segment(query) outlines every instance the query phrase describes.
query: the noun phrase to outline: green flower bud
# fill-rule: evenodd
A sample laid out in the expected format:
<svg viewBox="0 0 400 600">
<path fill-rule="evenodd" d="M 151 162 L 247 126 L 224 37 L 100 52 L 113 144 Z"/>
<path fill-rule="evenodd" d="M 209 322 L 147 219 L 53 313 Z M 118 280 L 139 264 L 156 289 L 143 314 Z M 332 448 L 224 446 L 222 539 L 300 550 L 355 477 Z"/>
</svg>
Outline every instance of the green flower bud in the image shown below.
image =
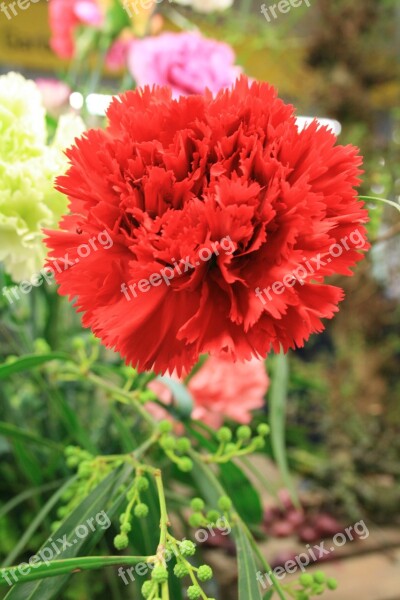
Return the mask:
<svg viewBox="0 0 400 600">
<path fill-rule="evenodd" d="M 258 436 L 253 439 L 253 444 L 255 449 L 263 449 L 265 446 L 265 439 L 263 438 L 264 437 Z"/>
<path fill-rule="evenodd" d="M 225 496 L 222 496 L 218 501 L 218 507 L 221 511 L 228 512 L 232 507 L 232 503 L 229 497 Z"/>
<path fill-rule="evenodd" d="M 77 491 L 71 486 L 65 490 L 62 496 L 62 499 L 67 502 L 73 499 Z"/>
<path fill-rule="evenodd" d="M 57 512 L 57 516 L 61 519 L 62 519 L 67 516 L 67 515 L 69 512 L 69 508 L 66 506 L 62 506 L 58 508 Z"/>
<path fill-rule="evenodd" d="M 179 438 L 176 444 L 176 449 L 181 453 L 186 453 L 190 450 L 191 446 L 191 444 L 190 440 L 186 437 Z"/>
<path fill-rule="evenodd" d="M 125 533 L 121 533 L 115 537 L 114 540 L 114 545 L 117 550 L 122 550 L 127 548 L 129 542 L 128 537 Z"/>
<path fill-rule="evenodd" d="M 196 547 L 194 543 L 192 541 L 188 540 L 183 540 L 183 541 L 179 543 L 179 550 L 181 555 L 185 557 L 189 557 L 194 556 L 194 555 L 196 551 Z"/>
<path fill-rule="evenodd" d="M 166 451 L 171 451 L 175 449 L 176 447 L 176 441 L 174 437 L 172 435 L 164 434 L 161 438 L 159 443 L 162 448 Z"/>
<path fill-rule="evenodd" d="M 232 438 L 232 434 L 231 430 L 227 427 L 223 427 L 218 430 L 216 435 L 219 442 L 224 443 L 230 442 Z"/>
<path fill-rule="evenodd" d="M 173 428 L 173 427 L 172 423 L 168 420 L 164 420 L 160 422 L 158 426 L 159 432 L 163 434 L 167 434 L 171 432 Z"/>
<path fill-rule="evenodd" d="M 337 589 L 338 585 L 338 583 L 336 579 L 332 578 L 328 578 L 327 581 L 327 588 L 332 591 Z"/>
<path fill-rule="evenodd" d="M 211 524 L 215 523 L 219 520 L 220 516 L 220 513 L 216 510 L 209 510 L 211 511 L 207 512 L 207 519 Z"/>
<path fill-rule="evenodd" d="M 84 350 L 85 348 L 85 342 L 82 338 L 78 337 L 74 337 L 72 340 L 72 348 L 75 350 Z"/>
<path fill-rule="evenodd" d="M 196 585 L 193 585 L 189 587 L 187 591 L 188 599 L 191 600 L 198 600 L 200 597 L 201 599 L 201 591 L 200 587 Z"/>
<path fill-rule="evenodd" d="M 193 498 L 191 502 L 191 507 L 193 511 L 200 511 L 204 510 L 205 506 L 205 505 L 204 501 L 200 498 L 196 497 L 197 498 Z"/>
<path fill-rule="evenodd" d="M 138 518 L 143 518 L 147 517 L 148 513 L 149 513 L 149 509 L 147 505 L 143 503 L 140 503 L 136 505 L 134 509 L 134 515 Z"/>
<path fill-rule="evenodd" d="M 322 583 L 322 585 L 315 585 L 312 589 L 312 593 L 316 595 L 321 595 L 323 594 L 325 590 L 325 587 Z"/>
<path fill-rule="evenodd" d="M 168 572 L 166 568 L 161 565 L 158 565 L 154 567 L 154 568 L 151 575 L 152 579 L 158 583 L 161 584 L 167 581 L 168 579 Z"/>
<path fill-rule="evenodd" d="M 121 532 L 127 534 L 132 530 L 132 526 L 130 522 L 126 521 L 127 522 L 122 523 L 121 528 Z"/>
<path fill-rule="evenodd" d="M 197 574 L 199 580 L 203 582 L 210 580 L 213 576 L 213 572 L 210 566 L 206 565 L 203 565 L 199 567 Z"/>
<path fill-rule="evenodd" d="M 270 430 L 269 426 L 266 424 L 261 424 L 257 426 L 257 431 L 260 436 L 263 437 L 267 436 L 269 434 Z"/>
<path fill-rule="evenodd" d="M 93 461 L 94 457 L 92 454 L 85 450 L 83 450 L 79 448 L 79 454 L 78 452 L 81 461 L 85 461 L 83 460 L 89 461 Z"/>
<path fill-rule="evenodd" d="M 325 583 L 326 579 L 326 578 L 325 574 L 321 571 L 316 571 L 313 575 L 314 582 L 318 584 L 322 584 Z"/>
<path fill-rule="evenodd" d="M 192 471 L 193 467 L 193 463 L 191 459 L 187 457 L 184 457 L 180 459 L 178 463 L 178 468 L 182 471 L 184 472 L 188 472 Z"/>
<path fill-rule="evenodd" d="M 237 438 L 242 441 L 245 441 L 250 439 L 252 434 L 251 428 L 245 425 L 238 427 L 237 434 Z"/>
<path fill-rule="evenodd" d="M 313 585 L 314 581 L 314 579 L 312 575 L 307 573 L 303 573 L 299 578 L 299 580 L 300 584 L 304 587 L 309 587 Z"/>
<path fill-rule="evenodd" d="M 135 485 L 136 487 L 139 492 L 144 492 L 148 490 L 149 486 L 149 482 L 147 478 L 143 476 L 138 476 L 135 481 Z"/>
<path fill-rule="evenodd" d="M 174 568 L 174 573 L 176 577 L 180 579 L 183 578 L 189 574 L 189 570 L 187 566 L 183 563 L 177 563 Z"/>
<path fill-rule="evenodd" d="M 93 472 L 93 465 L 88 461 L 84 461 L 79 465 L 78 472 L 78 476 L 81 478 L 86 478 L 91 476 Z"/>
<path fill-rule="evenodd" d="M 146 581 L 142 586 L 141 591 L 144 598 L 148 598 L 152 592 L 153 590 L 153 582 L 149 581 Z"/>
<path fill-rule="evenodd" d="M 203 524 L 204 520 L 203 514 L 200 512 L 194 512 L 189 518 L 189 523 L 192 527 L 197 528 L 201 526 Z"/>
<path fill-rule="evenodd" d="M 80 461 L 78 456 L 76 455 L 72 455 L 67 457 L 66 463 L 69 468 L 74 468 L 78 465 Z"/>
<path fill-rule="evenodd" d="M 225 453 L 228 454 L 236 454 L 238 449 L 235 443 L 227 443 L 225 447 Z"/>
<path fill-rule="evenodd" d="M 140 401 L 143 403 L 149 402 L 153 402 L 157 400 L 157 396 L 152 390 L 148 389 L 146 389 L 140 393 Z"/>
<path fill-rule="evenodd" d="M 65 457 L 66 456 L 76 456 L 79 452 L 80 450 L 81 449 L 75 446 L 69 445 L 64 450 Z"/>
</svg>

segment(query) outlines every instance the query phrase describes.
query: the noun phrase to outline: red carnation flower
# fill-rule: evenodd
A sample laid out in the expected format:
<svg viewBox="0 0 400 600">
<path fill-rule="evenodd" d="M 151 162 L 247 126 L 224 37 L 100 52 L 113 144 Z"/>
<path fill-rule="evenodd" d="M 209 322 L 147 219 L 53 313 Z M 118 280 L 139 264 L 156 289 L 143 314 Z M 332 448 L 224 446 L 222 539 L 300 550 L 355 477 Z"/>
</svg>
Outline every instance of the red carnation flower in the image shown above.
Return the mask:
<svg viewBox="0 0 400 600">
<path fill-rule="evenodd" d="M 350 268 L 360 261 L 367 246 L 364 225 L 368 216 L 353 187 L 359 184 L 361 160 L 353 146 L 335 146 L 336 137 L 315 122 L 299 133 L 291 106 L 285 104 L 267 83 L 250 83 L 243 77 L 232 90 L 219 93 L 215 99 L 210 93 L 173 100 L 167 88 L 146 88 L 117 97 L 109 108 L 107 130 L 89 130 L 67 154 L 72 164 L 67 174 L 58 179 L 58 189 L 69 196 L 71 213 L 60 222 L 61 231 L 48 232 L 49 257 L 59 261 L 62 271 L 56 275 L 61 293 L 73 298 L 86 326 L 140 370 L 151 369 L 160 372 L 189 370 L 202 352 L 242 360 L 265 356 L 269 351 L 302 346 L 312 333 L 323 331 L 322 318 L 332 318 L 344 293 L 340 288 L 325 284 L 325 277 L 334 274 L 352 275 Z M 89 247 L 103 231 L 111 243 L 80 253 L 79 246 Z M 71 267 L 64 271 L 65 254 Z"/>
</svg>

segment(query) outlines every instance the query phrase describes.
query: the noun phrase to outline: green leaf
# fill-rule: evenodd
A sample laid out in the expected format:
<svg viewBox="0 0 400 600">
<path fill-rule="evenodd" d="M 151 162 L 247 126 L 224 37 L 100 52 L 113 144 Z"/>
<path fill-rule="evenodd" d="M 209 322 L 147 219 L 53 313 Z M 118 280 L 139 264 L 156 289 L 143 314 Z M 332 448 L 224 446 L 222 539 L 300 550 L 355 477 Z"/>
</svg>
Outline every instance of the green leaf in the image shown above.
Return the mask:
<svg viewBox="0 0 400 600">
<path fill-rule="evenodd" d="M 398 202 L 390 201 L 390 200 L 378 197 L 364 196 L 360 196 L 359 198 L 364 201 L 381 202 L 391 206 L 395 208 L 400 212 L 400 205 Z"/>
<path fill-rule="evenodd" d="M 59 487 L 60 484 L 64 483 L 64 480 L 60 480 L 38 487 L 26 490 L 22 492 L 13 498 L 3 506 L 0 510 L 0 519 L 10 512 L 20 504 L 31 498 L 35 496 L 46 492 L 51 491 L 55 488 Z"/>
<path fill-rule="evenodd" d="M 220 480 L 226 491 L 231 497 L 235 499 L 235 508 L 243 520 L 250 524 L 258 524 L 262 521 L 263 511 L 260 496 L 244 472 L 233 462 L 222 464 L 219 465 L 220 471 Z M 218 447 L 216 443 L 206 438 L 192 427 L 188 424 L 187 429 L 198 440 L 202 447 L 214 453 Z"/>
<path fill-rule="evenodd" d="M 297 505 L 299 504 L 297 495 L 289 469 L 287 456 L 285 435 L 286 421 L 286 406 L 289 372 L 288 359 L 286 355 L 280 353 L 274 357 L 274 370 L 269 395 L 271 438 L 271 443 L 274 456 L 280 471 L 283 482 L 285 486 L 290 492 L 293 502 Z"/>
<path fill-rule="evenodd" d="M 186 418 L 190 418 L 193 408 L 193 399 L 191 394 L 187 388 L 184 384 L 178 381 L 166 376 L 158 376 L 155 380 L 161 382 L 165 386 L 172 392 L 174 403 L 174 407 L 176 411 L 181 417 Z"/>
<path fill-rule="evenodd" d="M 38 528 L 60 499 L 66 489 L 68 488 L 72 481 L 71 479 L 55 492 L 32 521 L 22 536 L 17 544 L 3 562 L 1 566 L 4 567 L 13 562 L 23 550 L 26 544 L 27 544 Z"/>
<path fill-rule="evenodd" d="M 28 444 L 32 444 L 37 445 L 43 447 L 50 448 L 51 450 L 63 453 L 63 447 L 60 445 L 50 440 L 41 437 L 35 434 L 22 429 L 14 425 L 0 421 L 0 434 L 9 439 L 14 440 L 21 441 Z"/>
<path fill-rule="evenodd" d="M 42 355 L 28 355 L 3 364 L 0 367 L 0 380 L 5 378 L 13 374 L 29 370 L 47 363 L 53 360 L 71 361 L 72 359 L 67 353 L 55 352 Z"/>
<path fill-rule="evenodd" d="M 126 480 L 132 471 L 131 467 L 119 471 L 115 471 L 106 477 L 91 493 L 71 514 L 61 525 L 59 529 L 44 543 L 41 550 L 47 549 L 49 561 L 56 553 L 57 561 L 76 558 L 78 554 L 88 554 L 106 532 L 96 521 L 96 517 L 104 511 L 122 483 Z M 55 565 L 55 569 L 50 579 L 43 579 L 39 581 L 23 582 L 23 575 L 18 574 L 19 583 L 12 588 L 4 600 L 51 600 L 59 595 L 60 590 L 65 589 L 69 575 L 56 571 L 59 566 Z M 123 502 L 124 496 L 120 496 L 110 509 L 106 513 L 110 520 L 114 517 Z M 52 541 L 64 540 L 71 545 L 65 548 L 66 543 L 58 544 L 62 549 L 57 554 L 54 550 L 51 558 L 49 550 L 53 550 Z M 87 525 L 88 535 L 82 539 L 74 532 L 79 525 Z M 88 525 L 91 521 L 94 531 Z"/>
<path fill-rule="evenodd" d="M 108 566 L 121 565 L 130 565 L 145 562 L 148 557 L 129 557 L 122 555 L 120 556 L 107 556 L 79 557 L 68 559 L 52 561 L 48 563 L 38 563 L 25 575 L 20 575 L 20 580 L 25 582 L 13 587 L 18 590 L 25 586 L 27 582 L 43 581 L 49 578 L 53 578 L 86 570 L 92 570 L 101 569 Z M 0 580 L 0 584 L 6 585 L 8 578 L 11 582 L 14 578 L 8 569 L 2 570 L 2 577 Z M 34 595 L 26 596 L 26 600 L 32 600 L 39 597 L 34 591 Z M 11 591 L 5 598 L 11 598 Z M 31 588 L 37 588 L 37 584 Z M 44 596 L 48 599 L 52 596 Z M 19 595 L 18 598 L 24 597 Z"/>
<path fill-rule="evenodd" d="M 33 452 L 30 452 L 26 445 L 21 442 L 22 441 L 15 440 L 12 445 L 15 458 L 20 469 L 29 482 L 34 485 L 38 486 L 43 483 L 43 470 L 42 465 Z"/>
<path fill-rule="evenodd" d="M 261 594 L 258 581 L 256 577 L 257 569 L 253 552 L 245 531 L 240 523 L 238 523 L 234 530 L 237 549 L 238 573 L 239 580 L 238 585 L 239 600 L 262 600 Z"/>
</svg>

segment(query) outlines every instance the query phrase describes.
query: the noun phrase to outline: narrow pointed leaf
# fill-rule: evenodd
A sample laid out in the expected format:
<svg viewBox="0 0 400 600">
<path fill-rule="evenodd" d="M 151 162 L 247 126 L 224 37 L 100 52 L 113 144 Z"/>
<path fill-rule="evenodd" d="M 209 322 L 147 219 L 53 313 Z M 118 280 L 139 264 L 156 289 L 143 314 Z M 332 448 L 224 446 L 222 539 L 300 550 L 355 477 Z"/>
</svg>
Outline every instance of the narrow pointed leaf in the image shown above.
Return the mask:
<svg viewBox="0 0 400 600">
<path fill-rule="evenodd" d="M 253 552 L 246 534 L 239 522 L 235 529 L 235 537 L 237 550 L 238 570 L 239 579 L 238 584 L 239 600 L 262 600 L 262 596 L 260 590 L 257 578 L 257 568 Z"/>
<path fill-rule="evenodd" d="M 54 360 L 72 361 L 72 359 L 67 353 L 55 352 L 42 355 L 28 355 L 0 365 L 0 379 L 3 379 L 13 374 L 26 371 L 42 365 Z"/>
</svg>

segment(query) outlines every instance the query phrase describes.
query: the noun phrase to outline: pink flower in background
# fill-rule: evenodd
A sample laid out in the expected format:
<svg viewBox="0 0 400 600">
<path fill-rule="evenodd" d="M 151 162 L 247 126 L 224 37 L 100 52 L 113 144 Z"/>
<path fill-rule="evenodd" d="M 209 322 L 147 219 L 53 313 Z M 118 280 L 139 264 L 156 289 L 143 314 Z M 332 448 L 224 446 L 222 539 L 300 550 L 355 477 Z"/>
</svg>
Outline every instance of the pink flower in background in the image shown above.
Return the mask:
<svg viewBox="0 0 400 600">
<path fill-rule="evenodd" d="M 219 427 L 223 422 L 225 417 L 241 423 L 249 423 L 251 419 L 251 411 L 262 408 L 264 404 L 264 397 L 269 385 L 269 381 L 263 361 L 256 359 L 246 362 L 238 362 L 234 363 L 228 359 L 222 358 L 210 358 L 189 382 L 189 389 L 194 399 L 195 406 L 192 416 L 193 418 L 204 422 L 213 427 Z"/>
<path fill-rule="evenodd" d="M 110 48 L 107 54 L 106 59 L 106 65 L 109 70 L 114 71 L 118 71 L 124 68 L 126 64 L 128 52 L 134 38 L 126 39 L 122 38 L 115 41 Z"/>
<path fill-rule="evenodd" d="M 194 376 L 189 381 L 188 388 L 194 399 L 194 409 L 192 417 L 205 423 L 214 428 L 220 427 L 226 417 L 242 424 L 251 422 L 251 411 L 262 408 L 264 404 L 264 398 L 269 386 L 269 380 L 263 361 L 256 359 L 246 362 L 233 362 L 223 358 L 210 357 Z M 161 382 L 154 380 L 149 386 L 157 395 L 160 401 L 167 405 L 172 404 L 172 394 Z M 161 420 L 166 417 L 166 411 L 158 405 L 153 403 L 146 405 L 154 417 Z"/>
<path fill-rule="evenodd" d="M 49 5 L 49 20 L 51 32 L 50 46 L 55 53 L 62 58 L 69 59 L 73 57 L 75 52 L 74 31 L 78 25 L 83 24 L 97 27 L 101 25 L 103 21 L 103 16 L 96 0 L 50 0 Z"/>
<path fill-rule="evenodd" d="M 210 39 L 204 38 L 201 34 L 193 32 L 165 33 L 157 37 L 149 37 L 134 41 L 129 51 L 128 64 L 132 75 L 140 87 L 147 85 L 167 85 L 171 87 L 175 98 L 181 95 L 202 94 L 206 88 L 215 94 L 221 89 L 232 85 L 242 72 L 240 67 L 235 65 L 235 55 L 233 50 L 229 45 Z"/>
<path fill-rule="evenodd" d="M 43 104 L 47 112 L 53 114 L 58 114 L 59 110 L 68 104 L 71 91 L 70 87 L 65 83 L 54 78 L 37 78 L 35 82 L 42 96 Z"/>
</svg>

